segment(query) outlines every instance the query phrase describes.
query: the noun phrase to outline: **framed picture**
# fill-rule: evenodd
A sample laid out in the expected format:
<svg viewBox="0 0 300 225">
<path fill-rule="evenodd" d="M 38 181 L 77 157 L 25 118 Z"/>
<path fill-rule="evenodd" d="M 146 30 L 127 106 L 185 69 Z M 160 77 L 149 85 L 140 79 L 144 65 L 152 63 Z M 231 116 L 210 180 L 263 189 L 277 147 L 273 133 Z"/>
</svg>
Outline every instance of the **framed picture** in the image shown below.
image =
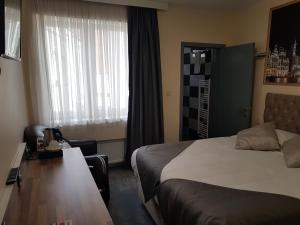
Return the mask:
<svg viewBox="0 0 300 225">
<path fill-rule="evenodd" d="M 269 33 L 267 47 L 267 55 L 265 67 L 264 80 L 265 84 L 282 85 L 300 85 L 300 31 L 299 27 L 300 19 L 300 0 L 299 0 L 270 9 L 269 28 Z"/>
</svg>

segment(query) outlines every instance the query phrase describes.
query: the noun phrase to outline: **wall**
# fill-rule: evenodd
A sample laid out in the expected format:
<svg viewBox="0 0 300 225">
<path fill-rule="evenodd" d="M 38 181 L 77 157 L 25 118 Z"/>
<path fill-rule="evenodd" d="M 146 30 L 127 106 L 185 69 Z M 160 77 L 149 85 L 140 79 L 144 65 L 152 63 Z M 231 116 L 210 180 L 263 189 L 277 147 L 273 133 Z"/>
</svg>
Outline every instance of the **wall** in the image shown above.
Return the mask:
<svg viewBox="0 0 300 225">
<path fill-rule="evenodd" d="M 269 12 L 270 8 L 289 2 L 289 0 L 261 0 L 256 3 L 245 9 L 240 11 L 236 16 L 236 21 L 240 21 L 237 25 L 237 38 L 234 43 L 255 42 L 258 52 L 266 52 L 268 30 Z M 264 66 L 265 60 L 263 59 L 261 60 L 257 60 L 256 67 L 256 73 L 254 94 L 253 109 L 253 124 L 257 124 L 263 122 L 263 116 L 265 97 L 268 92 L 285 94 L 300 95 L 300 87 L 284 86 L 264 85 L 263 82 L 264 70 Z"/>
<path fill-rule="evenodd" d="M 169 10 L 165 11 L 159 11 L 158 16 L 160 29 L 161 47 L 161 53 L 163 81 L 164 112 L 165 126 L 165 134 L 167 142 L 177 141 L 179 134 L 179 115 L 180 93 L 180 49 L 181 41 L 223 43 L 227 44 L 233 42 L 233 29 L 231 17 L 232 12 L 225 12 L 223 11 L 202 9 L 198 7 L 191 7 L 180 5 L 170 5 Z M 63 129 L 64 135 L 68 138 L 93 138 L 99 141 L 113 139 L 121 139 L 126 137 L 126 124 L 120 124 L 115 126 L 84 126 L 77 129 L 69 127 Z M 23 4 L 23 42 L 26 43 L 30 40 L 31 29 L 30 24 L 31 1 L 25 0 L 26 4 Z M 30 85 L 26 77 L 28 96 L 30 122 L 35 123 L 32 109 L 32 103 L 30 97 Z M 23 53 L 28 55 L 26 60 L 30 60 L 30 50 L 29 45 L 23 44 Z M 26 67 L 27 63 L 25 62 L 25 75 L 27 78 L 31 68 Z"/>
<path fill-rule="evenodd" d="M 180 83 L 181 67 L 180 63 L 181 47 L 181 42 L 194 42 L 207 43 L 230 44 L 236 42 L 235 38 L 236 32 L 234 17 L 234 12 L 230 11 L 206 9 L 198 7 L 192 7 L 180 5 L 170 5 L 169 10 L 167 11 L 159 11 L 158 16 L 160 33 L 161 51 L 162 74 L 163 90 L 164 117 L 165 137 L 165 142 L 175 142 L 179 140 L 179 124 L 180 102 Z"/>
<path fill-rule="evenodd" d="M 161 45 L 162 76 L 163 84 L 164 112 L 165 132 L 165 138 L 166 142 L 173 142 L 178 140 L 179 132 L 180 89 L 180 44 L 182 41 L 191 42 L 199 42 L 220 43 L 230 45 L 236 45 L 246 43 L 255 42 L 256 46 L 258 52 L 265 52 L 266 48 L 268 31 L 269 13 L 270 8 L 289 2 L 291 0 L 260 0 L 253 3 L 252 5 L 242 9 L 233 11 L 222 11 L 193 7 L 174 5 L 170 5 L 169 11 L 158 11 L 159 21 Z M 263 116 L 265 97 L 268 92 L 297 95 L 300 95 L 300 87 L 263 85 L 264 58 L 256 61 L 256 71 L 254 88 L 253 109 L 253 114 L 252 121 L 253 125 L 263 122 Z"/>
<path fill-rule="evenodd" d="M 9 171 L 11 162 L 17 150 L 18 145 L 22 142 L 23 135 L 23 131 L 28 122 L 27 117 L 27 110 L 25 97 L 24 82 L 21 63 L 16 61 L 8 60 L 0 58 L 0 67 L 2 71 L 0 77 L 0 145 L 0 200 L 1 196 L 2 190 L 5 185 L 5 181 Z"/>
</svg>

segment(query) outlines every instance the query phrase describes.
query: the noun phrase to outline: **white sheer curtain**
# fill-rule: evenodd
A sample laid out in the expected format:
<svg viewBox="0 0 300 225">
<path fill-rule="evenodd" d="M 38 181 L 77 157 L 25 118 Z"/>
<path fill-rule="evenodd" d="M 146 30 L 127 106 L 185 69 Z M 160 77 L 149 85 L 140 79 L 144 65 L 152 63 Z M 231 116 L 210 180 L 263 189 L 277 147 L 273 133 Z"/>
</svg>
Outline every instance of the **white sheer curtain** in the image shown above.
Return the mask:
<svg viewBox="0 0 300 225">
<path fill-rule="evenodd" d="M 5 8 L 5 55 L 16 58 L 20 58 L 20 20 L 20 1 L 18 0 L 9 0 L 11 1 L 6 1 Z"/>
<path fill-rule="evenodd" d="M 34 0 L 35 11 L 33 15 L 33 25 L 32 45 L 36 46 L 33 52 L 33 62 L 31 62 L 31 80 L 34 114 L 38 118 L 38 122 L 56 126 L 112 123 L 127 120 L 128 106 L 128 51 L 127 28 L 127 16 L 125 7 L 69 0 Z"/>
</svg>

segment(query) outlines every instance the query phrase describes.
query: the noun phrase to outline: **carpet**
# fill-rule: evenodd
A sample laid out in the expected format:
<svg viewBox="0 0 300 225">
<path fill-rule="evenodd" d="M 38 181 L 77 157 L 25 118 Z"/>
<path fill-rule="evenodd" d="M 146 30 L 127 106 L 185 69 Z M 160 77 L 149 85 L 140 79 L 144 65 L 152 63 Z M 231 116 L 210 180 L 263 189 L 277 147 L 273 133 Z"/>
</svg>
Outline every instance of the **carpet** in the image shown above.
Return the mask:
<svg viewBox="0 0 300 225">
<path fill-rule="evenodd" d="M 144 207 L 138 196 L 137 183 L 132 171 L 126 168 L 110 168 L 109 174 L 110 184 L 110 202 L 108 208 L 114 223 L 114 225 L 155 225 L 152 219 Z"/>
</svg>

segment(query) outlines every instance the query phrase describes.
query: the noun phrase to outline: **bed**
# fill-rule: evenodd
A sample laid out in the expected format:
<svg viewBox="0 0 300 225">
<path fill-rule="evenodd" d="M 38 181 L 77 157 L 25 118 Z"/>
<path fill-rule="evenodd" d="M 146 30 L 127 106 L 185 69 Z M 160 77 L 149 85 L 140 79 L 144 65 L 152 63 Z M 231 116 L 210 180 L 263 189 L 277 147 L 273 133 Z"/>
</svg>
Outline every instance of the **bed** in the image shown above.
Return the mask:
<svg viewBox="0 0 300 225">
<path fill-rule="evenodd" d="M 158 225 L 236 225 L 240 224 L 247 225 L 300 225 L 300 168 L 291 169 L 286 166 L 281 152 L 247 151 L 237 151 L 234 147 L 237 136 L 227 137 L 215 138 L 175 144 L 166 144 L 143 147 L 135 151 L 132 157 L 132 167 L 137 178 L 139 190 L 139 195 L 147 210 Z M 279 142 L 283 142 L 287 139 L 300 133 L 300 97 L 269 93 L 266 98 L 264 118 L 265 122 L 274 121 L 276 125 Z"/>
</svg>

